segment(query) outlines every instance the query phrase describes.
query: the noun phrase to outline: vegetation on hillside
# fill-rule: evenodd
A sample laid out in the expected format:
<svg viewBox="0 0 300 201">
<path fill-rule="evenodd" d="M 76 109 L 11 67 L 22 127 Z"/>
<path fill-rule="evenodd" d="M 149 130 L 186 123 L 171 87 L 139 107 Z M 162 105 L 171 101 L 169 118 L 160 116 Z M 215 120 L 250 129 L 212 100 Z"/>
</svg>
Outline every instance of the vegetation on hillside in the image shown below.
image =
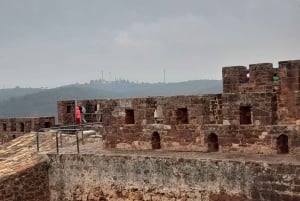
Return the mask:
<svg viewBox="0 0 300 201">
<path fill-rule="evenodd" d="M 14 88 L 0 89 L 0 101 L 3 101 L 8 100 L 12 98 L 15 98 L 23 96 L 29 94 L 31 94 L 39 92 L 44 90 L 46 89 L 40 88 L 24 88 L 16 87 Z"/>
</svg>

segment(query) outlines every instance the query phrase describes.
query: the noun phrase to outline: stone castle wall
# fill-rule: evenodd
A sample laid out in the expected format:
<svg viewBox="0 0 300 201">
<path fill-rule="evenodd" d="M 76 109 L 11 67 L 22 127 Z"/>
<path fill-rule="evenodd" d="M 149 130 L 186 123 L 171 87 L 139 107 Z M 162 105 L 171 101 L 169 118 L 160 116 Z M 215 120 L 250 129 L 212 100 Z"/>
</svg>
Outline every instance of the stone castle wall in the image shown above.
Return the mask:
<svg viewBox="0 0 300 201">
<path fill-rule="evenodd" d="M 249 65 L 249 69 L 241 66 L 223 68 L 224 94 L 135 98 L 124 99 L 74 100 L 58 101 L 57 105 L 59 125 L 74 124 L 75 105 L 80 104 L 86 108 L 85 119 L 89 122 L 98 122 L 97 128 L 100 132 L 105 148 L 114 148 L 115 154 L 103 149 L 101 154 L 95 155 L 81 154 L 49 154 L 49 163 L 38 164 L 23 171 L 24 167 L 17 166 L 13 167 L 18 174 L 0 178 L 0 200 L 57 201 L 100 201 L 175 200 L 186 200 L 218 201 L 222 200 L 241 201 L 281 201 L 300 200 L 299 159 L 292 154 L 299 154 L 300 140 L 299 132 L 300 128 L 300 61 L 279 62 L 279 69 L 273 68 L 272 64 L 266 63 Z M 0 138 L 11 139 L 30 131 L 37 131 L 41 128 L 54 126 L 54 117 L 40 117 L 38 118 L 0 119 Z M 278 74 L 281 81 L 274 83 L 272 78 L 274 73 Z M 282 154 L 293 153 L 290 155 L 273 155 L 277 153 Z M 199 152 L 223 152 L 221 153 L 201 153 Z"/>
<path fill-rule="evenodd" d="M 75 124 L 75 101 L 73 100 L 66 100 L 62 101 L 58 101 L 57 103 L 57 107 L 58 123 L 64 125 L 71 124 Z"/>
<path fill-rule="evenodd" d="M 25 118 L 10 118 L 0 119 L 0 144 L 7 142 L 26 133 L 33 131 L 37 131 L 41 128 L 47 128 L 55 126 L 55 117 L 29 117 Z"/>
<path fill-rule="evenodd" d="M 179 157 L 160 157 L 131 154 L 132 155 L 49 155 L 52 162 L 49 174 L 50 181 L 49 185 L 51 194 L 51 201 L 59 201 L 63 200 L 68 201 L 78 200 L 83 201 L 121 201 L 125 200 L 132 201 L 136 200 L 153 201 L 175 200 L 204 201 L 230 200 L 241 201 L 283 201 L 300 200 L 300 182 L 299 177 L 300 165 L 287 164 L 249 161 L 234 159 L 227 160 L 202 158 L 193 157 L 190 153 L 183 158 Z"/>
<path fill-rule="evenodd" d="M 267 63 L 255 64 L 249 65 L 249 69 L 246 67 L 242 66 L 224 67 L 222 71 L 223 77 L 223 93 L 253 93 L 258 92 L 273 93 L 277 95 L 278 102 L 277 107 L 278 123 L 291 124 L 295 124 L 300 117 L 299 107 L 300 103 L 299 95 L 300 85 L 300 60 L 294 60 L 290 61 L 281 61 L 278 68 L 273 68 L 273 64 Z M 279 82 L 274 82 L 272 78 L 275 73 L 279 78 Z"/>
<path fill-rule="evenodd" d="M 151 149 L 153 135 L 158 135 L 161 141 L 161 148 L 165 149 L 203 151 L 208 145 L 208 138 L 213 138 L 217 141 L 213 146 L 219 146 L 220 150 L 230 140 L 236 146 L 256 147 L 257 143 L 274 151 L 273 142 L 266 141 L 262 142 L 261 136 L 270 132 L 269 126 L 278 126 L 290 125 L 290 130 L 297 130 L 300 123 L 300 60 L 279 62 L 279 68 L 274 68 L 271 63 L 252 64 L 248 68 L 243 66 L 223 67 L 223 87 L 224 93 L 220 94 L 183 96 L 138 98 L 94 100 L 70 100 L 58 102 L 58 122 L 63 125 L 75 123 L 74 118 L 75 106 L 80 104 L 86 108 L 85 119 L 89 122 L 100 122 L 103 126 L 103 134 L 107 148 L 142 149 Z M 216 136 L 210 136 L 205 129 L 211 125 L 215 125 L 216 129 L 224 130 L 217 133 L 212 131 Z M 296 135 L 291 131 L 284 135 L 295 142 L 292 146 L 298 144 L 298 139 L 289 138 Z M 279 81 L 273 82 L 274 73 L 279 77 Z M 241 132 L 247 126 L 249 133 Z M 239 136 L 238 139 L 232 136 Z"/>
<path fill-rule="evenodd" d="M 106 127 L 102 133 L 105 147 L 108 148 L 147 150 L 155 149 L 153 146 L 153 134 L 158 133 L 160 137 L 160 150 L 187 151 L 195 151 L 206 152 L 211 151 L 230 152 L 268 154 L 275 154 L 280 152 L 279 141 L 280 143 L 279 136 L 283 135 L 288 137 L 286 145 L 290 153 L 296 153 L 299 151 L 300 143 L 300 137 L 298 133 L 300 126 L 290 126 L 284 125 L 264 126 L 242 125 L 244 126 L 222 125 L 215 125 L 211 124 L 200 127 L 189 125 L 180 126 L 173 128 L 167 125 L 159 124 L 153 124 L 143 128 L 139 128 L 131 126 L 117 127 Z M 218 148 L 215 150 L 209 150 L 209 143 L 215 143 Z M 209 140 L 212 133 L 218 137 L 216 142 Z"/>
<path fill-rule="evenodd" d="M 278 117 L 277 116 L 277 98 L 276 94 L 272 93 L 223 93 L 222 98 L 223 105 L 222 103 L 223 125 L 242 125 L 241 118 L 242 114 L 240 113 L 241 107 L 249 107 L 251 113 L 250 120 L 247 124 L 258 125 L 273 125 L 277 124 Z"/>
<path fill-rule="evenodd" d="M 295 121 L 300 119 L 300 101 L 299 97 L 300 89 L 300 62 L 299 60 L 297 61 L 285 61 L 279 62 L 279 75 L 281 80 L 280 82 L 280 86 L 279 105 L 278 110 L 281 122 L 286 123 L 295 122 Z"/>
<path fill-rule="evenodd" d="M 121 99 L 114 99 L 82 100 L 78 100 L 77 103 L 85 107 L 87 113 L 85 117 L 88 122 L 97 122 L 97 114 L 101 115 L 101 122 L 105 125 L 113 125 L 136 124 L 136 125 L 151 124 L 155 123 L 154 112 L 157 111 L 157 120 L 161 123 L 173 125 L 182 124 L 211 124 L 222 123 L 222 108 L 221 106 L 222 102 L 220 93 L 213 95 L 182 96 L 162 97 L 135 98 Z M 74 124 L 75 101 L 69 100 L 67 101 L 58 101 L 58 122 L 63 125 L 70 124 Z M 133 122 L 126 122 L 126 113 L 129 110 L 133 110 Z M 99 108 L 97 112 L 97 104 Z"/>
<path fill-rule="evenodd" d="M 162 97 L 157 97 L 122 99 L 96 100 L 81 100 L 76 103 L 86 107 L 87 113 L 86 119 L 90 122 L 97 122 L 97 115 L 101 115 L 100 122 L 102 124 L 101 133 L 106 148 L 139 149 L 150 149 L 155 148 L 153 145 L 153 136 L 158 134 L 159 148 L 166 150 L 189 151 L 209 151 L 209 143 L 213 143 L 217 147 L 213 150 L 225 152 L 230 151 L 258 153 L 274 153 L 278 152 L 277 138 L 283 134 L 288 138 L 285 143 L 290 152 L 299 147 L 298 126 L 294 124 L 282 125 L 278 125 L 278 96 L 274 93 L 258 92 L 256 93 L 227 93 L 211 95 L 205 95 Z M 75 116 L 72 112 L 66 113 L 68 106 L 70 111 L 73 111 L 75 107 L 75 101 L 62 101 L 58 103 L 60 123 L 65 124 L 72 124 L 71 120 Z M 216 134 L 216 142 L 210 142 L 211 134 Z M 243 107 L 250 110 L 245 114 L 240 114 Z M 242 122 L 242 115 L 250 122 Z M 98 114 L 96 108 L 100 109 Z"/>
<path fill-rule="evenodd" d="M 4 177 L 0 177 L 0 200 L 7 201 L 49 201 L 50 199 L 49 185 L 48 172 L 46 163 L 39 163 L 34 166 L 26 169 L 23 167 L 13 167 L 17 173 L 9 176 Z M 18 172 L 18 168 L 25 170 Z"/>
</svg>

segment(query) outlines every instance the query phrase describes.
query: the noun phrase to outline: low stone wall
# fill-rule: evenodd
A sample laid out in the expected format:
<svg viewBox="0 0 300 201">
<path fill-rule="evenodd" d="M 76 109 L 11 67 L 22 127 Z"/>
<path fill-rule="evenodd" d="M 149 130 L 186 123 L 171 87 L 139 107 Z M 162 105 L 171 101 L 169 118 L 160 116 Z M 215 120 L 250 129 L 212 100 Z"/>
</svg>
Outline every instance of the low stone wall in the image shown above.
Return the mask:
<svg viewBox="0 0 300 201">
<path fill-rule="evenodd" d="M 44 117 L 35 117 L 15 118 L 0 118 L 0 144 L 3 144 L 8 142 L 14 139 L 32 131 L 36 131 L 35 132 L 39 131 L 39 129 L 53 127 L 55 124 L 55 117 L 51 116 L 46 116 Z"/>
<path fill-rule="evenodd" d="M 51 166 L 49 173 L 49 184 L 51 201 L 109 201 L 142 201 L 162 201 L 166 200 L 177 201 L 218 201 L 283 201 L 300 200 L 300 164 L 296 163 L 292 164 L 248 161 L 236 159 L 210 159 L 198 156 L 199 153 L 186 153 L 186 157 L 170 156 L 167 155 L 161 156 L 156 152 L 152 156 L 145 154 L 114 154 L 92 155 L 49 155 Z M 277 159 L 271 161 L 281 161 Z"/>
<path fill-rule="evenodd" d="M 282 134 L 288 137 L 287 145 L 289 149 L 289 153 L 300 154 L 300 137 L 299 133 L 300 127 L 299 125 L 271 125 L 267 126 L 259 125 L 242 125 L 238 126 L 232 125 L 217 125 L 213 124 L 201 126 L 198 127 L 190 124 L 188 124 L 173 126 L 162 124 L 149 124 L 143 128 L 133 125 L 129 125 L 121 127 L 105 127 L 101 133 L 102 135 L 105 148 L 115 148 L 127 150 L 147 150 L 152 149 L 151 140 L 153 133 L 157 132 L 160 136 L 161 150 L 184 151 L 194 151 L 207 152 L 209 141 L 208 136 L 215 133 L 218 137 L 219 152 L 226 152 L 249 153 L 264 154 L 274 154 L 278 153 L 277 139 Z"/>
<path fill-rule="evenodd" d="M 25 170 L 12 175 L 0 178 L 0 200 L 3 201 L 48 201 L 50 196 L 49 195 L 49 190 L 48 169 L 49 167 L 47 162 L 43 162 Z M 17 172 L 17 168 L 23 168 L 15 166 Z"/>
</svg>

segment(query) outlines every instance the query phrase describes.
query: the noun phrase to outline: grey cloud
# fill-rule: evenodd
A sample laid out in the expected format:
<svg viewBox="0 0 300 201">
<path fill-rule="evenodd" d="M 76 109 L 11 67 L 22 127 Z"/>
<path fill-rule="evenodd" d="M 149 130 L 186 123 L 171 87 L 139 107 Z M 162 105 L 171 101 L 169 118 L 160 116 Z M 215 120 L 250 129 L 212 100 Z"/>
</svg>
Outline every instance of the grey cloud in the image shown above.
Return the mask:
<svg viewBox="0 0 300 201">
<path fill-rule="evenodd" d="M 300 41 L 298 34 L 300 30 L 300 0 L 248 0 L 244 1 L 236 0 L 212 0 L 208 1 L 190 0 L 158 0 L 148 1 L 132 0 L 126 1 L 120 0 L 108 1 L 56 0 L 49 1 L 43 0 L 0 0 L 0 63 L 1 73 L 6 75 L 0 82 L 0 87 L 4 85 L 9 86 L 19 85 L 26 86 L 55 86 L 77 82 L 85 82 L 91 79 L 99 78 L 102 70 L 107 78 L 110 71 L 114 76 L 135 80 L 154 82 L 161 81 L 163 69 L 167 69 L 167 81 L 178 81 L 209 78 L 221 79 L 221 67 L 227 65 L 245 65 L 258 62 L 274 62 L 287 59 L 297 59 Z"/>
</svg>

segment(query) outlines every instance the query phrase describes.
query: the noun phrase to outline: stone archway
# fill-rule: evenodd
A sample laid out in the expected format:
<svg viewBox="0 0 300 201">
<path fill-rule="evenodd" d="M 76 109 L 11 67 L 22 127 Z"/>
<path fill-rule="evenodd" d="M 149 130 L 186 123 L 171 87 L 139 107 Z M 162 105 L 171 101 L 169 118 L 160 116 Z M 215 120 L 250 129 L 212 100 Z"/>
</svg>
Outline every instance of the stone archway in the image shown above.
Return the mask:
<svg viewBox="0 0 300 201">
<path fill-rule="evenodd" d="M 152 149 L 161 149 L 161 140 L 160 136 L 158 132 L 153 132 L 151 137 L 151 141 Z"/>
<path fill-rule="evenodd" d="M 280 154 L 285 154 L 289 153 L 288 138 L 288 136 L 283 134 L 282 134 L 278 136 L 276 141 L 276 145 L 277 153 Z"/>
<path fill-rule="evenodd" d="M 208 152 L 218 152 L 219 150 L 218 136 L 214 133 L 210 133 L 212 134 L 209 134 L 207 138 L 208 146 Z"/>
</svg>

